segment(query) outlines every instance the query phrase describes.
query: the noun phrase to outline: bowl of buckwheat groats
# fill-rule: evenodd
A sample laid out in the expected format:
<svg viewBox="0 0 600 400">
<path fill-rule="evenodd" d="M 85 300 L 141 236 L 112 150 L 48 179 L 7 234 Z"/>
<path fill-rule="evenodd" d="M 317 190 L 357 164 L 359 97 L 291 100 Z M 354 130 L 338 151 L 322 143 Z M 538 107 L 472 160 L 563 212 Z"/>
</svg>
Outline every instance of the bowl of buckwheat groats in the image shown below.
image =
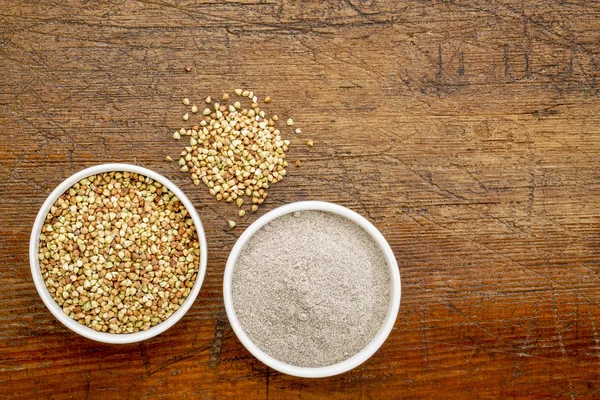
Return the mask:
<svg viewBox="0 0 600 400">
<path fill-rule="evenodd" d="M 155 172 L 138 166 L 126 164 L 103 164 L 80 171 L 62 182 L 49 196 L 39 211 L 32 230 L 30 245 L 30 267 L 37 291 L 52 314 L 69 329 L 85 337 L 101 342 L 118 344 L 142 341 L 162 333 L 182 318 L 192 305 L 200 290 L 206 270 L 207 256 L 207 245 L 202 223 L 192 203 L 174 183 Z"/>
</svg>

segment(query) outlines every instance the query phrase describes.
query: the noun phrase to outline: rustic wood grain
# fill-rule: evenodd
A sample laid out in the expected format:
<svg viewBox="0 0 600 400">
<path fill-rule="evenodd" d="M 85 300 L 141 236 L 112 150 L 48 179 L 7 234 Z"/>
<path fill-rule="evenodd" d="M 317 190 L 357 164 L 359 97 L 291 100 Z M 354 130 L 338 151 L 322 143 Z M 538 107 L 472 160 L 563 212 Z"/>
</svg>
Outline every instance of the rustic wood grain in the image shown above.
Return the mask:
<svg viewBox="0 0 600 400">
<path fill-rule="evenodd" d="M 600 7 L 596 1 L 508 0 L 360 0 L 317 2 L 254 0 L 209 2 L 166 0 L 60 1 L 32 2 L 1 1 L 0 26 L 0 398 L 105 399 L 132 398 L 498 398 L 600 398 Z M 221 284 L 226 258 L 240 232 L 258 216 L 249 213 L 232 233 L 226 227 L 235 206 L 217 202 L 163 157 L 178 154 L 179 143 L 169 139 L 171 131 L 181 126 L 182 97 L 197 99 L 245 86 L 274 99 L 269 110 L 294 119 L 303 132 L 291 137 L 298 144 L 312 137 L 316 147 L 293 146 L 289 157 L 304 162 L 275 187 L 259 214 L 291 201 L 314 199 L 338 202 L 365 215 L 383 232 L 395 252 L 401 269 L 403 292 L 400 314 L 390 337 L 372 359 L 348 374 L 320 380 L 299 379 L 271 371 L 245 351 L 228 324 L 222 303 Z M 169 331 L 142 344 L 113 346 L 93 342 L 69 332 L 43 307 L 29 274 L 28 239 L 35 215 L 49 192 L 68 175 L 94 164 L 119 161 L 146 166 L 174 179 L 198 207 L 209 239 L 208 272 L 199 298 L 185 317 Z"/>
</svg>

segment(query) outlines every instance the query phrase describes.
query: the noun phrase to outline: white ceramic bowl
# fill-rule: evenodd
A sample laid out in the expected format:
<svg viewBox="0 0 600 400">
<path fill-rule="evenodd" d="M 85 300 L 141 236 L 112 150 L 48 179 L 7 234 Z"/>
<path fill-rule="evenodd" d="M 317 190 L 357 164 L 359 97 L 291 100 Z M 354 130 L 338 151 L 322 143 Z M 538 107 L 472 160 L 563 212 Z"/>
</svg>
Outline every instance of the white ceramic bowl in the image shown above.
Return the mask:
<svg viewBox="0 0 600 400">
<path fill-rule="evenodd" d="M 356 367 L 372 356 L 384 342 L 393 328 L 399 309 L 401 294 L 401 284 L 398 266 L 392 250 L 382 234 L 366 219 L 350 209 L 331 203 L 319 201 L 304 201 L 284 205 L 269 212 L 250 225 L 243 233 L 237 241 L 229 256 L 225 270 L 223 287 L 225 308 L 232 328 L 244 346 L 257 358 L 269 367 L 287 374 L 300 377 L 315 378 L 327 377 L 343 373 Z M 235 265 L 242 249 L 253 235 L 265 225 L 277 218 L 289 213 L 308 210 L 315 210 L 328 212 L 340 215 L 356 223 L 372 236 L 383 252 L 388 266 L 391 283 L 390 301 L 388 311 L 382 326 L 368 345 L 355 355 L 339 363 L 324 367 L 312 368 L 295 366 L 280 361 L 268 355 L 255 345 L 244 331 L 237 318 L 232 299 L 232 278 Z"/>
<path fill-rule="evenodd" d="M 207 258 L 207 245 L 204 230 L 199 216 L 190 200 L 174 183 L 157 173 L 142 167 L 128 164 L 102 164 L 85 169 L 73 175 L 61 183 L 48 197 L 42 206 L 33 225 L 29 251 L 31 271 L 36 288 L 43 301 L 52 314 L 69 329 L 85 337 L 101 342 L 115 344 L 133 343 L 145 340 L 164 332 L 182 318 L 192 305 L 201 288 L 206 270 Z M 85 177 L 111 171 L 126 171 L 143 175 L 152 179 L 167 187 L 182 203 L 186 208 L 194 223 L 198 235 L 200 246 L 200 263 L 196 280 L 189 295 L 179 309 L 163 322 L 145 331 L 128 334 L 114 334 L 96 331 L 75 321 L 63 312 L 61 307 L 54 301 L 46 286 L 42 276 L 38 258 L 39 242 L 40 235 L 46 216 L 57 199 L 72 186 Z"/>
</svg>

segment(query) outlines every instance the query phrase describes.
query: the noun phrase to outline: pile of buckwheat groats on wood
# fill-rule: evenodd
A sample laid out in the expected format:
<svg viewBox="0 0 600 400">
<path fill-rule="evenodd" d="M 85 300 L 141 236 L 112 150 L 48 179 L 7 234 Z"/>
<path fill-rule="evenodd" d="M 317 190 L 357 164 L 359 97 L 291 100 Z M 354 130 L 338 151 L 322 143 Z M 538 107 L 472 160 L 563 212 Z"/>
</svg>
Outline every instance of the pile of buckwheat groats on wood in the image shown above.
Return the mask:
<svg viewBox="0 0 600 400">
<path fill-rule="evenodd" d="M 273 184 L 282 180 L 287 173 L 286 153 L 290 145 L 290 140 L 283 139 L 281 131 L 276 126 L 279 119 L 277 115 L 268 116 L 259 106 L 259 99 L 252 91 L 237 89 L 233 92 L 240 99 L 233 101 L 227 92 L 222 95 L 222 103 L 213 100 L 210 96 L 203 100 L 205 105 L 203 110 L 187 98 L 183 98 L 183 104 L 191 108 L 182 118 L 186 122 L 199 117 L 199 123 L 181 129 L 173 134 L 174 139 L 179 140 L 187 136 L 190 142 L 182 151 L 178 162 L 182 172 L 189 172 L 193 182 L 198 186 L 201 182 L 209 188 L 209 193 L 218 200 L 234 203 L 239 207 L 238 216 L 243 217 L 246 212 L 244 205 L 250 203 L 249 211 L 255 212 L 268 196 L 267 189 Z M 294 121 L 290 117 L 285 123 L 289 127 L 294 126 Z M 237 224 L 229 219 L 229 227 L 234 228 Z M 262 100 L 266 103 L 271 103 L 271 98 L 267 96 Z M 252 102 L 248 108 L 242 102 Z M 298 168 L 301 164 L 298 159 L 295 164 Z M 312 141 L 308 140 L 307 145 L 312 146 Z M 296 129 L 295 133 L 301 133 L 301 129 Z M 172 161 L 172 157 L 167 157 L 167 161 Z"/>
</svg>

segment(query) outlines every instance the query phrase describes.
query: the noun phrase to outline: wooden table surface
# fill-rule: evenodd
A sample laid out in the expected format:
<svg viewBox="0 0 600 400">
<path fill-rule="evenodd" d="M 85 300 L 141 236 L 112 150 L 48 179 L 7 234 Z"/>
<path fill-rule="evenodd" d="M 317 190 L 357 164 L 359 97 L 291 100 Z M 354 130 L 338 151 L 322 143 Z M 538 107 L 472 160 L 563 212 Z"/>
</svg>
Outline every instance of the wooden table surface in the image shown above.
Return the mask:
<svg viewBox="0 0 600 400">
<path fill-rule="evenodd" d="M 363 0 L 316 2 L 257 0 L 203 2 L 170 0 L 61 1 L 35 2 L 4 0 L 0 12 L 0 399 L 234 398 L 600 398 L 600 6 L 595 1 L 506 0 Z M 199 297 L 185 317 L 166 333 L 139 344 L 109 345 L 89 341 L 69 331 L 50 314 L 36 293 L 29 270 L 28 241 L 34 217 L 48 194 L 66 177 L 88 166 L 110 162 L 126 162 L 148 167 L 174 180 L 187 193 L 199 211 L 208 236 L 208 271 Z M 397 256 L 403 285 L 402 305 L 393 332 L 379 351 L 363 365 L 340 376 L 317 380 L 301 379 L 274 372 L 250 355 L 237 339 L 227 321 L 222 298 L 222 278 L 227 255 L 244 228 L 269 209 L 307 198 L 336 202 L 362 213 L 384 234 Z M 226 228 L 235 206 L 214 200 L 202 185 L 197 187 L 164 156 L 177 156 L 182 143 L 171 140 L 172 131 L 182 126 L 183 96 L 196 101 L 244 86 L 273 99 L 269 111 L 294 119 L 302 134 L 283 129 L 293 142 L 288 158 L 303 161 L 300 168 L 291 167 L 288 178 L 270 188 L 270 197 L 258 213 L 245 215 L 234 231 Z M 315 141 L 313 149 L 302 144 L 309 138 Z"/>
</svg>

